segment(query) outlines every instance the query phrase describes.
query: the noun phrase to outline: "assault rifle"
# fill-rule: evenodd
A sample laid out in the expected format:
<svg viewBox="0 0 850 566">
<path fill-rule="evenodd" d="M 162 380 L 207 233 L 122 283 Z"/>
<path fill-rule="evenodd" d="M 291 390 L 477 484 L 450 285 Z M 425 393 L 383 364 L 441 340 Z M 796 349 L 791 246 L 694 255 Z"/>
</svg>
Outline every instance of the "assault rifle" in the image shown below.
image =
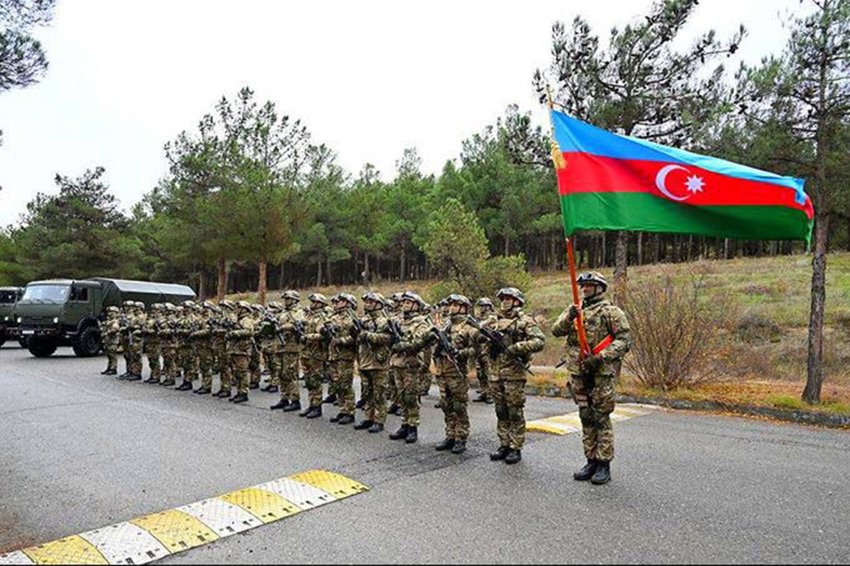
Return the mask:
<svg viewBox="0 0 850 566">
<path fill-rule="evenodd" d="M 497 359 L 499 355 L 506 353 L 508 346 L 505 341 L 506 334 L 504 332 L 492 329 L 482 326 L 478 320 L 473 317 L 468 315 L 467 322 L 474 328 L 479 331 L 484 338 L 489 342 L 490 354 L 491 359 Z M 518 355 L 514 354 L 509 354 L 518 364 L 522 366 L 525 371 L 534 376 L 532 371 L 526 366 Z M 516 319 L 508 328 L 512 327 L 520 319 Z"/>
<path fill-rule="evenodd" d="M 303 320 L 298 320 L 294 322 L 294 331 L 296 338 L 298 342 L 303 344 L 305 341 L 305 324 Z"/>
<path fill-rule="evenodd" d="M 462 371 L 457 360 L 457 350 L 452 343 L 450 338 L 451 326 L 451 321 L 446 326 L 442 328 L 438 326 L 432 326 L 430 330 L 436 337 L 438 341 L 438 345 L 435 352 L 435 356 L 442 353 L 453 365 L 460 376 L 465 376 L 466 372 Z"/>
<path fill-rule="evenodd" d="M 402 341 L 403 341 L 403 332 L 401 328 L 400 323 L 395 318 L 390 318 L 388 321 L 388 328 L 390 332 L 391 336 L 391 340 L 390 345 L 392 346 Z"/>
</svg>

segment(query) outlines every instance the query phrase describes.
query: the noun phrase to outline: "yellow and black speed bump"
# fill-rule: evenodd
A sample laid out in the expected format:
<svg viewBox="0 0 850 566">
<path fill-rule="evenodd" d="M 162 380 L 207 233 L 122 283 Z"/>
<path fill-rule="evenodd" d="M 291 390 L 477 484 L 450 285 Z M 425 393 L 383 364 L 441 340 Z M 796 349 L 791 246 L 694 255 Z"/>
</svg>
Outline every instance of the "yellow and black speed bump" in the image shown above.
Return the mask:
<svg viewBox="0 0 850 566">
<path fill-rule="evenodd" d="M 313 470 L 221 495 L 216 497 L 98 529 L 0 555 L 0 565 L 11 564 L 145 564 L 250 529 L 335 501 L 368 491 L 368 487 L 339 474 L 322 470 Z"/>
<path fill-rule="evenodd" d="M 525 429 L 530 432 L 540 432 L 559 435 L 566 435 L 582 431 L 582 426 L 578 411 L 564 415 L 561 415 L 528 422 Z M 648 414 L 657 410 L 657 407 L 647 405 L 629 404 L 622 404 L 617 406 L 615 410 L 611 415 L 611 419 L 615 422 L 626 420 L 634 417 Z"/>
</svg>

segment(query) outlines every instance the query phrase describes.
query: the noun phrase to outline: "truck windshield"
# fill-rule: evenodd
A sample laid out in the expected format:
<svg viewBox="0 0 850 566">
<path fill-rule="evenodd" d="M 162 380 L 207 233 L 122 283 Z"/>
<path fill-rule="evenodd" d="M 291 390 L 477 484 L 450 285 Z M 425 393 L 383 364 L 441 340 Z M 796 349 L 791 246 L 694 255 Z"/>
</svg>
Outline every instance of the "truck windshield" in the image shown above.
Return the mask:
<svg viewBox="0 0 850 566">
<path fill-rule="evenodd" d="M 13 291 L 0 291 L 0 304 L 12 304 L 16 302 L 17 298 L 17 292 Z"/>
<path fill-rule="evenodd" d="M 66 302 L 69 292 L 69 286 L 55 285 L 33 285 L 26 287 L 24 294 L 21 300 L 23 302 L 27 301 L 36 302 Z"/>
</svg>

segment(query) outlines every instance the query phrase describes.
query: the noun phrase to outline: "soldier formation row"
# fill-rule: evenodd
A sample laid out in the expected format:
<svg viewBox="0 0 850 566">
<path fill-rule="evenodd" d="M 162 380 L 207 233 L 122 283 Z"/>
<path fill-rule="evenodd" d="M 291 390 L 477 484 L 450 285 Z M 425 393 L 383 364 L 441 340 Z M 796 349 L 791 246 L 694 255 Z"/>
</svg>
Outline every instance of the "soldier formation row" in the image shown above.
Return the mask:
<svg viewBox="0 0 850 566">
<path fill-rule="evenodd" d="M 309 306 L 302 307 L 298 291 L 283 292 L 282 303 L 271 302 L 268 307 L 234 301 L 152 305 L 147 314 L 142 303 L 127 301 L 121 310 L 111 306 L 101 329 L 109 362 L 105 374 L 117 375 L 117 354 L 123 352 L 128 369 L 119 379 L 141 381 L 143 353 L 148 359 L 151 374 L 145 383 L 157 383 L 202 395 L 212 394 L 213 374 L 220 374 L 221 389 L 214 395 L 238 403 L 247 402 L 249 389 L 259 387 L 262 361 L 271 376 L 267 390 L 280 392 L 280 401 L 271 407 L 312 419 L 322 417 L 322 402 L 338 404 L 339 410 L 330 421 L 343 425 L 355 423 L 355 409 L 363 409 L 363 419 L 353 427 L 376 434 L 384 430 L 388 412 L 401 415 L 403 424 L 388 437 L 414 444 L 418 437 L 420 398 L 430 388 L 432 361 L 445 417 L 445 440 L 435 447 L 438 451 L 465 452 L 468 435 L 469 366 L 476 366 L 480 396 L 475 400 L 494 403 L 500 447 L 489 457 L 511 464 L 520 461 L 525 437 L 525 386 L 533 354 L 543 349 L 545 338 L 539 324 L 522 310 L 526 298 L 518 289 L 509 287 L 498 290 L 499 309 L 487 298 L 477 300 L 475 317 L 471 300 L 455 293 L 431 307 L 416 292 L 408 291 L 387 298 L 374 291 L 362 295 L 363 314 L 358 314 L 358 299 L 347 292 L 329 298 L 315 292 L 308 297 Z M 621 360 L 630 347 L 629 328 L 622 311 L 603 298 L 608 283 L 597 272 L 582 275 L 584 325 L 590 341 L 598 345 L 592 355 L 579 359 L 576 326 L 577 306 L 565 310 L 554 324 L 553 334 L 566 337 L 567 359 L 573 377 L 570 386 L 580 408 L 587 465 L 575 474 L 576 479 L 591 479 L 595 483 L 607 483 L 613 451 L 613 431 L 610 420 L 614 399 L 614 384 Z M 356 405 L 353 383 L 356 366 L 361 382 L 361 399 Z M 302 411 L 299 376 L 303 376 L 309 401 Z M 329 381 L 328 396 L 323 399 L 323 380 Z M 200 388 L 193 389 L 193 382 L 200 377 Z"/>
</svg>

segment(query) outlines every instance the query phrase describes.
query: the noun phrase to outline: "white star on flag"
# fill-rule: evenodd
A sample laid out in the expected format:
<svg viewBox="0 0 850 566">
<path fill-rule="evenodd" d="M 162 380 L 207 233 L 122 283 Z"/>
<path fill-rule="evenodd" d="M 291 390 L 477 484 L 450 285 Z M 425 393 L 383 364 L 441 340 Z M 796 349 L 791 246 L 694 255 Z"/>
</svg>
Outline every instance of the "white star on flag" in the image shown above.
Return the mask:
<svg viewBox="0 0 850 566">
<path fill-rule="evenodd" d="M 703 179 L 695 175 L 690 175 L 687 179 L 685 184 L 687 189 L 690 193 L 695 194 L 703 191 L 703 187 L 705 186 Z"/>
</svg>

